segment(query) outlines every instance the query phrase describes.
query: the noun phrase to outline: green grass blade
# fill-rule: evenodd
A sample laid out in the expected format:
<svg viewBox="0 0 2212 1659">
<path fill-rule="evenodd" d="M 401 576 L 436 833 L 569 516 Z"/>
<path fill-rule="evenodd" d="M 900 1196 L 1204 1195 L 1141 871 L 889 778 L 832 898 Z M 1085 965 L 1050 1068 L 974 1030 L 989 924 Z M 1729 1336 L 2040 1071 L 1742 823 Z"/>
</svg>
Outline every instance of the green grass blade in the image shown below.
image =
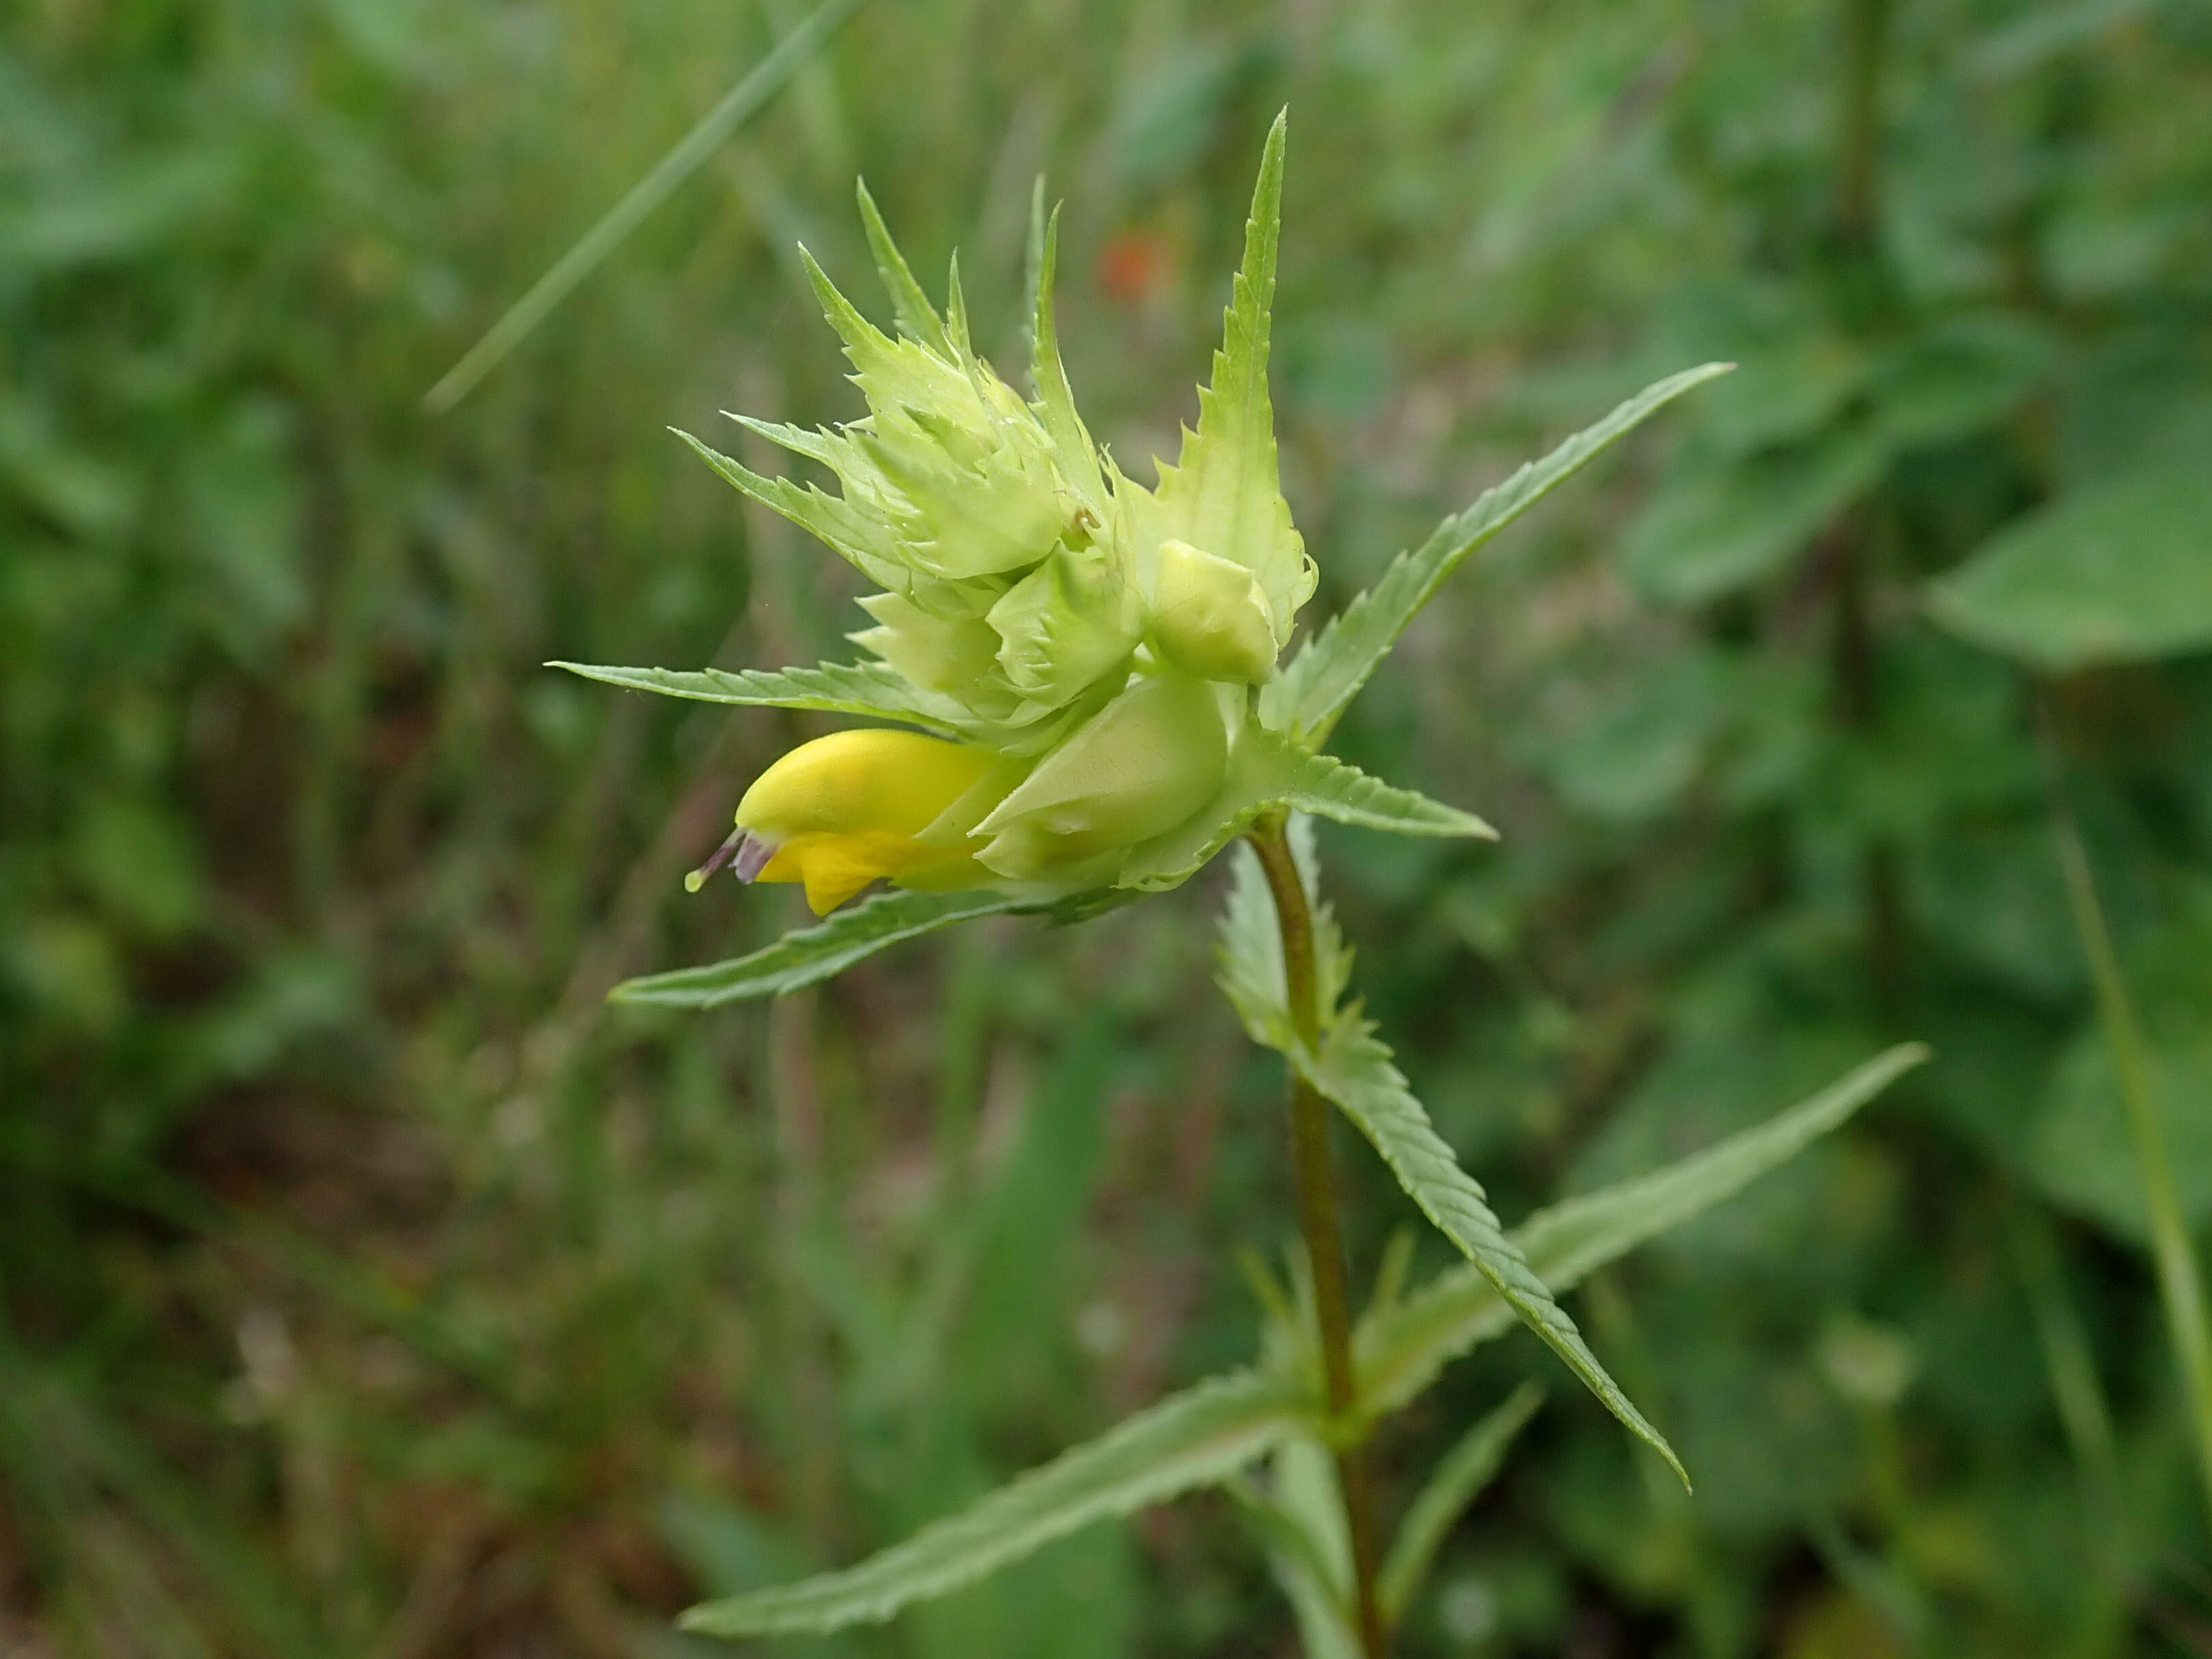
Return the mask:
<svg viewBox="0 0 2212 1659">
<path fill-rule="evenodd" d="M 331 1250 L 265 1213 L 222 1203 L 191 1182 L 147 1165 L 66 1165 L 41 1172 L 75 1183 L 105 1199 L 245 1253 L 268 1267 L 293 1277 L 319 1295 L 386 1330 L 506 1407 L 520 1407 L 513 1365 L 499 1350 L 477 1339 L 416 1294 L 343 1254 Z"/>
<path fill-rule="evenodd" d="M 1445 1455 L 1416 1497 L 1403 1520 L 1378 1580 L 1378 1593 L 1386 1617 L 1394 1626 L 1401 1623 L 1413 1595 L 1426 1579 L 1436 1556 L 1453 1525 L 1497 1473 L 1510 1446 L 1541 1403 L 1544 1391 L 1533 1382 L 1523 1384 L 1501 1405 L 1477 1422 Z"/>
<path fill-rule="evenodd" d="M 2150 1227 L 2154 1267 L 2164 1315 L 2173 1348 L 2205 1500 L 2212 1510 L 2212 1330 L 2195 1245 L 2182 1212 L 2142 1033 L 2099 896 L 2085 846 L 2063 793 L 2048 739 L 2045 742 L 2054 824 L 2073 919 L 2091 972 L 2100 1019 L 2118 1086 Z"/>
<path fill-rule="evenodd" d="M 885 948 L 968 921 L 995 915 L 1036 913 L 1053 908 L 1055 901 L 984 891 L 936 893 L 891 890 L 841 910 L 815 927 L 793 932 L 762 950 L 737 959 L 631 979 L 613 988 L 610 1000 L 706 1010 L 738 1000 L 785 994 L 822 981 Z"/>
<path fill-rule="evenodd" d="M 1542 459 L 1525 465 L 1457 515 L 1445 520 L 1419 548 L 1401 554 L 1377 585 L 1358 597 L 1304 646 L 1279 678 L 1264 688 L 1260 705 L 1263 723 L 1314 748 L 1324 741 L 1342 711 L 1369 678 L 1405 629 L 1462 562 L 1609 446 L 1685 392 L 1729 371 L 1734 365 L 1711 362 L 1662 380 L 1622 404 L 1599 422 L 1566 440 Z"/>
<path fill-rule="evenodd" d="M 810 60 L 858 7 L 861 0 L 824 0 L 793 29 L 640 179 L 638 183 L 524 294 L 423 397 L 424 406 L 434 414 L 451 410 L 550 313 L 634 228 Z"/>
<path fill-rule="evenodd" d="M 2053 1403 L 2081 1480 L 2082 1492 L 2117 1582 L 2125 1580 L 2124 1565 L 2132 1551 L 2122 1467 L 2111 1407 L 2098 1370 L 2094 1349 L 2067 1285 L 2052 1227 L 2046 1215 L 2030 1202 L 2016 1201 L 2009 1230 L 2013 1251 L 2034 1324 Z"/>
<path fill-rule="evenodd" d="M 54 1372 L 39 1378 L 18 1370 L 8 1380 L 11 1399 L 36 1398 L 31 1418 L 40 1438 L 30 1455 L 66 1459 L 87 1481 L 114 1494 L 176 1557 L 218 1615 L 217 1629 L 228 1626 L 251 1643 L 252 1650 L 275 1656 L 312 1651 L 318 1634 L 316 1619 L 298 1585 L 250 1535 L 237 1529 L 204 1481 L 171 1465 L 128 1431 L 119 1413 Z"/>
<path fill-rule="evenodd" d="M 1317 1056 L 1300 1046 L 1291 1051 L 1291 1064 L 1362 1131 L 1423 1212 L 1463 1252 L 1517 1316 L 1558 1355 L 1620 1421 L 1665 1460 L 1687 1486 L 1689 1477 L 1668 1443 L 1612 1379 L 1516 1243 L 1506 1236 L 1480 1185 L 1463 1170 L 1392 1061 L 1391 1052 L 1355 1014 L 1335 1019 Z"/>
<path fill-rule="evenodd" d="M 684 699 L 744 707 L 793 708 L 844 714 L 909 724 L 943 736 L 957 737 L 961 729 L 949 705 L 927 696 L 881 663 L 828 664 L 775 671 L 708 669 L 691 671 L 592 665 L 557 660 L 544 665 L 611 685 Z"/>
<path fill-rule="evenodd" d="M 887 1619 L 914 1601 L 945 1595 L 1096 1520 L 1126 1515 L 1198 1487 L 1220 1484 L 1294 1432 L 1310 1403 L 1292 1382 L 1262 1372 L 1245 1372 L 1215 1379 L 1167 1400 L 890 1548 L 849 1569 L 693 1608 L 681 1620 L 683 1628 L 701 1634 L 729 1637 L 787 1632 L 821 1632 Z"/>
<path fill-rule="evenodd" d="M 1827 1088 L 1770 1120 L 1676 1163 L 1539 1212 L 1511 1237 L 1531 1267 L 1555 1293 L 1565 1293 L 1590 1272 L 1722 1202 L 1843 1123 L 1904 1073 L 1925 1061 L 1929 1053 L 1923 1045 L 1908 1042 L 1876 1055 Z M 1512 1312 L 1488 1279 L 1472 1267 L 1452 1270 L 1378 1317 L 1364 1321 L 1357 1339 L 1363 1407 L 1372 1413 L 1394 1410 L 1419 1393 L 1446 1362 L 1510 1327 Z"/>
</svg>

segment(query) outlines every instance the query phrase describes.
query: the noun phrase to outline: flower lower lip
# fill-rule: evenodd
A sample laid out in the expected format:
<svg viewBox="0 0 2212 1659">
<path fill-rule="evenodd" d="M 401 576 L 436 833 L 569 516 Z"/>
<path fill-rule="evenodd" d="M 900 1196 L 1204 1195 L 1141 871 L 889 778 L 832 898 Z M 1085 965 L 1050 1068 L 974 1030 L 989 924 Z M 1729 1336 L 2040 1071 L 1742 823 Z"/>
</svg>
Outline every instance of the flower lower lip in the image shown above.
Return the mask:
<svg viewBox="0 0 2212 1659">
<path fill-rule="evenodd" d="M 732 833 L 703 865 L 685 877 L 686 890 L 696 893 L 726 862 L 740 883 L 752 884 L 779 848 L 776 843 L 740 826 Z"/>
</svg>

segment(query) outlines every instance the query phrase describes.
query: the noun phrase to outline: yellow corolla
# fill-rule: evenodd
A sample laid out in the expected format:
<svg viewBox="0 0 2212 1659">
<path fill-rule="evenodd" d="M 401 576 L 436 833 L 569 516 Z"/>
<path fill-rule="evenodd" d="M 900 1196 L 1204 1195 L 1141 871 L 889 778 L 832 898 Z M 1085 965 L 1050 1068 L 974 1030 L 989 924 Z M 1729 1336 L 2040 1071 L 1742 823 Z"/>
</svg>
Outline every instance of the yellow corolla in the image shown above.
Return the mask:
<svg viewBox="0 0 2212 1659">
<path fill-rule="evenodd" d="M 695 889 L 726 860 L 742 881 L 803 882 L 810 908 L 824 915 L 879 878 L 926 888 L 957 887 L 988 878 L 964 847 L 926 846 L 917 838 L 991 772 L 997 758 L 987 750 L 900 730 L 866 729 L 842 732 L 805 744 L 783 756 L 757 780 L 737 806 L 737 832 L 688 884 Z"/>
</svg>

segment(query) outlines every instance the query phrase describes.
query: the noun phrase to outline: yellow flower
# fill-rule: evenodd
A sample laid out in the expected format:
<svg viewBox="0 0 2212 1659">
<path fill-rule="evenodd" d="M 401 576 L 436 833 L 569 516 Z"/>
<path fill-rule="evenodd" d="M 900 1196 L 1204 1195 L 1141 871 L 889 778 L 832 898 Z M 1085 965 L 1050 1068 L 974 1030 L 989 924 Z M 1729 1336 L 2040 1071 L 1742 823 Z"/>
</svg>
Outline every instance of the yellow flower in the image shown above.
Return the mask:
<svg viewBox="0 0 2212 1659">
<path fill-rule="evenodd" d="M 905 731 L 866 728 L 842 732 L 802 744 L 778 759 L 748 790 L 736 810 L 737 832 L 689 883 L 695 890 L 726 860 L 742 881 L 802 882 L 814 914 L 825 915 L 879 878 L 928 889 L 957 888 L 988 879 L 963 846 L 925 845 L 921 834 L 992 773 L 998 758 L 988 750 Z"/>
</svg>

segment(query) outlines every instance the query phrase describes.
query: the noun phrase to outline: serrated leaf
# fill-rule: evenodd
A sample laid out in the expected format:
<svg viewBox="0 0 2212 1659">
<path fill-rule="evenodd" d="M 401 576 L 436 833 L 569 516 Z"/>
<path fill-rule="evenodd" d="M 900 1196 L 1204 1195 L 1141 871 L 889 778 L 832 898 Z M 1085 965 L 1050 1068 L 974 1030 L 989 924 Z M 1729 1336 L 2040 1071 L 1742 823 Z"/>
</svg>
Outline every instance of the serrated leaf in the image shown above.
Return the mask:
<svg viewBox="0 0 2212 1659">
<path fill-rule="evenodd" d="M 1277 258 L 1287 112 L 1279 114 L 1267 136 L 1247 224 L 1243 254 L 1224 319 L 1223 346 L 1214 354 L 1210 384 L 1200 391 L 1196 429 L 1186 432 L 1177 465 L 1162 465 L 1157 495 L 1163 532 L 1251 570 L 1266 596 L 1279 638 L 1286 637 L 1291 618 L 1311 590 L 1309 565 L 1281 489 L 1267 373 Z"/>
<path fill-rule="evenodd" d="M 1311 753 L 1278 734 L 1251 725 L 1241 736 L 1221 787 L 1212 801 L 1176 830 L 1136 848 L 1124 865 L 1118 884 L 1156 891 L 1180 884 L 1242 833 L 1262 811 L 1284 805 L 1351 825 L 1414 836 L 1495 839 L 1495 832 L 1476 817 L 1375 779 L 1333 757 Z"/>
<path fill-rule="evenodd" d="M 849 440 L 825 430 L 802 428 L 785 422 L 771 422 L 731 410 L 722 410 L 724 416 L 791 452 L 812 460 L 842 476 L 852 466 Z"/>
<path fill-rule="evenodd" d="M 898 586 L 902 571 L 888 550 L 879 544 L 878 529 L 855 512 L 848 502 L 811 486 L 802 486 L 788 479 L 763 477 L 682 429 L 670 428 L 723 478 L 745 495 L 775 512 L 821 540 L 882 586 Z"/>
<path fill-rule="evenodd" d="M 1711 363 L 1663 379 L 1622 404 L 1599 422 L 1566 440 L 1541 459 L 1526 465 L 1438 527 L 1419 548 L 1401 554 L 1376 586 L 1361 595 L 1304 645 L 1279 677 L 1261 690 L 1261 718 L 1268 729 L 1291 735 L 1310 748 L 1318 746 L 1412 621 L 1462 562 L 1598 454 L 1681 394 L 1729 370 L 1731 364 Z"/>
<path fill-rule="evenodd" d="M 1042 214 L 1042 178 L 1033 196 L 1031 234 L 1034 259 L 1034 282 L 1030 321 L 1032 378 L 1039 420 L 1054 446 L 1055 458 L 1084 499 L 1103 509 L 1109 497 L 1096 447 L 1076 408 L 1057 340 L 1054 288 L 1056 277 L 1059 216 L 1056 207 L 1047 222 Z"/>
<path fill-rule="evenodd" d="M 685 699 L 745 707 L 773 707 L 847 714 L 913 725 L 942 736 L 959 737 L 963 730 L 954 705 L 923 693 L 884 664 L 825 665 L 776 671 L 710 669 L 692 671 L 603 665 L 555 661 L 545 664 L 605 684 Z"/>
<path fill-rule="evenodd" d="M 1392 1060 L 1391 1053 L 1356 1012 L 1346 1012 L 1333 1020 L 1317 1055 L 1299 1043 L 1287 1050 L 1291 1063 L 1309 1083 L 1339 1107 L 1364 1134 L 1423 1212 L 1461 1249 L 1519 1318 L 1562 1359 L 1615 1417 L 1662 1457 L 1687 1486 L 1688 1475 L 1669 1444 L 1614 1382 L 1515 1243 L 1507 1237 L 1480 1185 L 1461 1167 Z"/>
<path fill-rule="evenodd" d="M 824 981 L 881 950 L 963 921 L 990 915 L 1048 912 L 1060 901 L 981 891 L 937 893 L 891 890 L 837 912 L 817 926 L 788 933 L 772 945 L 740 958 L 631 979 L 614 988 L 610 1000 L 622 1002 L 704 1009 L 748 999 L 782 995 Z"/>
<path fill-rule="evenodd" d="M 2045 670 L 2062 672 L 2100 664 L 2143 660 L 2212 647 L 2212 483 L 2203 474 L 2160 470 L 2075 490 L 1999 534 L 1932 588 L 1928 608 L 1937 621 L 1969 640 Z"/>
<path fill-rule="evenodd" d="M 1182 1393 L 854 1568 L 702 1607 L 685 1617 L 686 1627 L 713 1636 L 818 1632 L 888 1618 L 910 1602 L 951 1591 L 1093 1520 L 1123 1514 L 1200 1486 L 1223 1482 L 1266 1453 L 1310 1440 L 1308 1387 L 1281 1373 L 1243 1372 Z M 1583 1197 L 1536 1218 L 1516 1236 L 1564 1290 L 1575 1278 L 1735 1191 L 1839 1122 L 1926 1051 L 1911 1044 L 1887 1054 L 1778 1119 L 1661 1171 Z M 1511 1323 L 1509 1308 L 1486 1280 L 1468 1269 L 1447 1274 L 1416 1297 L 1363 1323 L 1358 1345 L 1364 1408 L 1376 1413 L 1405 1402 L 1450 1358 Z"/>
<path fill-rule="evenodd" d="M 1350 825 L 1407 836 L 1497 840 L 1497 831 L 1476 816 L 1431 799 L 1413 791 L 1385 783 L 1329 755 L 1301 755 L 1283 799 L 1285 804 L 1309 813 Z"/>
<path fill-rule="evenodd" d="M 941 321 L 894 240 L 864 180 L 856 180 L 856 196 L 864 230 L 901 331 L 950 362 L 956 356 Z"/>
<path fill-rule="evenodd" d="M 1511 1396 L 1471 1427 L 1438 1463 L 1406 1514 L 1377 1578 L 1376 1591 L 1385 1617 L 1393 1626 L 1401 1622 L 1414 1593 L 1426 1578 L 1440 1547 L 1462 1513 L 1495 1475 L 1508 1449 L 1543 1401 L 1543 1390 L 1534 1383 L 1523 1383 Z"/>
<path fill-rule="evenodd" d="M 1537 1213 L 1512 1234 L 1512 1242 L 1553 1292 L 1565 1293 L 1590 1272 L 1718 1204 L 1842 1124 L 1901 1074 L 1927 1060 L 1925 1046 L 1911 1042 L 1885 1051 L 1814 1096 L 1759 1125 L 1659 1170 L 1571 1200 Z M 1362 1410 L 1372 1416 L 1395 1410 L 1424 1389 L 1446 1362 L 1510 1327 L 1513 1313 L 1486 1276 L 1471 1266 L 1448 1272 L 1410 1297 L 1363 1322 L 1355 1340 Z"/>
<path fill-rule="evenodd" d="M 902 1543 L 854 1566 L 792 1584 L 694 1607 L 680 1621 L 684 1629 L 714 1637 L 826 1631 L 888 1619 L 911 1602 L 947 1594 L 1096 1520 L 1127 1514 L 1200 1486 L 1220 1484 L 1279 1444 L 1298 1427 L 1309 1406 L 1299 1388 L 1282 1376 L 1245 1371 L 1214 1380 L 1171 1397 L 985 1497 L 962 1512 L 933 1523 Z"/>
</svg>

